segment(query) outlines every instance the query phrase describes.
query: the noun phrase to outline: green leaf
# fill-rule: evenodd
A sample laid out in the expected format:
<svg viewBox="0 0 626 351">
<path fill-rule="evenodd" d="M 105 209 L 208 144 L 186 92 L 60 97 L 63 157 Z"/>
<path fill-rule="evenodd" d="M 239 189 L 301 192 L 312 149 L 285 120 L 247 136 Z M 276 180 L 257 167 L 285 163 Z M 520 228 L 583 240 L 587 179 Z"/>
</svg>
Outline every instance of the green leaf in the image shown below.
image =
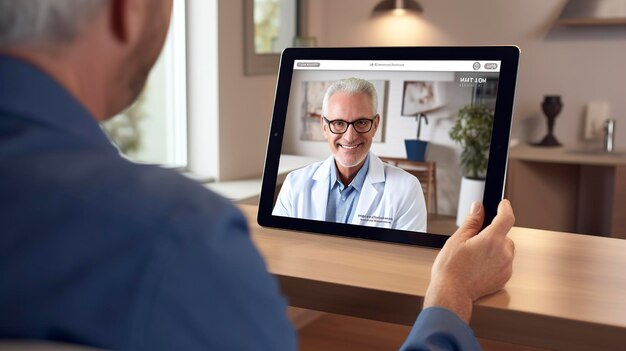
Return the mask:
<svg viewBox="0 0 626 351">
<path fill-rule="evenodd" d="M 485 105 L 470 105 L 465 106 L 460 110 L 455 118 L 455 123 L 449 132 L 450 138 L 462 146 L 461 163 L 464 171 L 464 175 L 473 178 L 485 178 L 487 169 L 489 149 L 491 140 L 492 129 L 494 117 L 494 109 Z"/>
</svg>

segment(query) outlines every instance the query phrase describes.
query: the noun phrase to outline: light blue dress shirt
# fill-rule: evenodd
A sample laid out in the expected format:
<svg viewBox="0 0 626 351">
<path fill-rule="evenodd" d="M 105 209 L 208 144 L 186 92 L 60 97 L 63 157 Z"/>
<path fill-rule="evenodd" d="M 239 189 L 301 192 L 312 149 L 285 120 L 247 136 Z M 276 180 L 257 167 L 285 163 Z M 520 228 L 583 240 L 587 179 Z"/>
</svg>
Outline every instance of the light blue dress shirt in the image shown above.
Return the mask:
<svg viewBox="0 0 626 351">
<path fill-rule="evenodd" d="M 332 167 L 330 172 L 329 191 L 326 214 L 326 220 L 329 221 L 343 223 L 350 223 L 352 220 L 369 167 L 369 153 L 363 165 L 356 175 L 352 182 L 347 187 L 342 183 L 338 176 L 336 167 Z"/>
</svg>

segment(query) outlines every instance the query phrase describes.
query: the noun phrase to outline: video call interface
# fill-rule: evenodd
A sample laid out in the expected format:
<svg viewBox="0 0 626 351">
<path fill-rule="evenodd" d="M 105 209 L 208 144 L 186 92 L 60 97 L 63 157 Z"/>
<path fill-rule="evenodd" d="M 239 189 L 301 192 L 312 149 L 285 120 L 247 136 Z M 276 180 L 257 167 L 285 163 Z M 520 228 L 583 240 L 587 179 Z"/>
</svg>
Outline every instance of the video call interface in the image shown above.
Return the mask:
<svg viewBox="0 0 626 351">
<path fill-rule="evenodd" d="M 479 109 L 491 113 L 490 129 L 495 111 L 501 61 L 428 61 L 296 60 L 294 64 L 276 187 L 273 215 L 411 231 L 450 235 L 456 226 L 462 177 L 484 179 L 486 171 L 468 170 L 461 162 L 462 146 L 450 136 L 457 123 L 466 128 L 469 121 L 457 118 Z M 324 96 L 329 87 L 341 80 L 355 82 L 367 81 L 375 89 L 376 100 L 373 105 L 369 94 L 334 93 L 323 110 Z M 482 151 L 488 161 L 488 146 Z"/>
</svg>

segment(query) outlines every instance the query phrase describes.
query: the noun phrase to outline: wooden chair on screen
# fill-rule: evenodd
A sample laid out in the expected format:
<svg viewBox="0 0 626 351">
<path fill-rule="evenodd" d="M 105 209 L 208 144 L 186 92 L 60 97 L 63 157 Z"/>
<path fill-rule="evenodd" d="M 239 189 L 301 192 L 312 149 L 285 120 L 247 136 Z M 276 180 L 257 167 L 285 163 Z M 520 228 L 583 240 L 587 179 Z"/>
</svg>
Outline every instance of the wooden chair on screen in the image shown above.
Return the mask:
<svg viewBox="0 0 626 351">
<path fill-rule="evenodd" d="M 400 168 L 413 175 L 418 179 L 422 187 L 426 204 L 427 211 L 438 214 L 437 206 L 436 163 L 431 161 L 427 161 L 423 162 L 413 161 L 401 158 L 387 157 L 379 157 L 382 161 Z M 431 205 L 431 198 L 433 199 L 433 203 Z"/>
</svg>

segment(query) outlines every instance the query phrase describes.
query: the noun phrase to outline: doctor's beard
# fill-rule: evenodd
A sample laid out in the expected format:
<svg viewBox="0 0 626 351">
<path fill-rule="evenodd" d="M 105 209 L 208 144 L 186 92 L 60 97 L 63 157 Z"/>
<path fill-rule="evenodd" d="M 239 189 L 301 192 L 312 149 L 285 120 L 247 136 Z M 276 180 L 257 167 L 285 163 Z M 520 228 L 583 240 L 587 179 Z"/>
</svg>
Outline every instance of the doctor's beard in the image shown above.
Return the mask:
<svg viewBox="0 0 626 351">
<path fill-rule="evenodd" d="M 345 168 L 350 168 L 355 167 L 364 162 L 368 154 L 369 153 L 365 153 L 365 155 L 353 164 L 344 163 L 340 158 L 335 155 L 334 157 L 335 161 Z"/>
</svg>

